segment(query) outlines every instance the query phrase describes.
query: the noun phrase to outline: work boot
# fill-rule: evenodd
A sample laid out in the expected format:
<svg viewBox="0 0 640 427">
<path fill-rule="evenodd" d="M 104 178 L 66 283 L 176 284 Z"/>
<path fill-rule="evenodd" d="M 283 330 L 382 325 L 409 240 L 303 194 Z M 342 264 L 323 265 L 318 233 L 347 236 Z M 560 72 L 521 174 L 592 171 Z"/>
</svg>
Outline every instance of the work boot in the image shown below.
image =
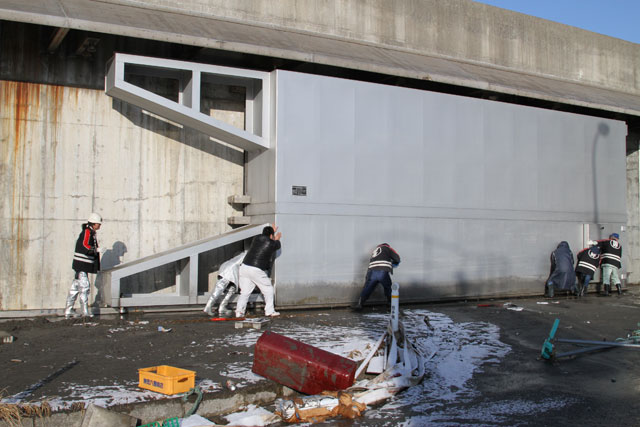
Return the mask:
<svg viewBox="0 0 640 427">
<path fill-rule="evenodd" d="M 586 296 L 588 291 L 588 285 L 584 285 L 581 290 L 580 296 Z"/>
<path fill-rule="evenodd" d="M 86 304 L 83 304 L 82 308 L 83 310 L 83 317 L 87 317 L 92 318 L 94 317 L 92 310 L 90 310 Z"/>
<path fill-rule="evenodd" d="M 65 319 L 76 318 L 80 317 L 80 316 L 73 308 L 69 308 L 65 310 Z"/>
<path fill-rule="evenodd" d="M 213 298 L 209 298 L 206 305 L 203 310 L 208 316 L 213 316 L 214 314 L 212 310 L 213 300 Z"/>
</svg>

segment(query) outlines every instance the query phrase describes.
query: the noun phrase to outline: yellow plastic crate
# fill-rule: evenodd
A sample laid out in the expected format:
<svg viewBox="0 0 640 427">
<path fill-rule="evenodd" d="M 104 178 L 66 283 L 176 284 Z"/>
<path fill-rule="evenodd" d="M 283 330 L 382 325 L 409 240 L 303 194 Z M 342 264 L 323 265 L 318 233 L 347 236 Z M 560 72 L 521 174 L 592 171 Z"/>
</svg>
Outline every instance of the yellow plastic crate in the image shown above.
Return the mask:
<svg viewBox="0 0 640 427">
<path fill-rule="evenodd" d="M 165 394 L 170 395 L 187 392 L 195 386 L 195 371 L 186 370 L 166 365 L 161 365 L 152 367 L 139 369 L 139 387 Z"/>
</svg>

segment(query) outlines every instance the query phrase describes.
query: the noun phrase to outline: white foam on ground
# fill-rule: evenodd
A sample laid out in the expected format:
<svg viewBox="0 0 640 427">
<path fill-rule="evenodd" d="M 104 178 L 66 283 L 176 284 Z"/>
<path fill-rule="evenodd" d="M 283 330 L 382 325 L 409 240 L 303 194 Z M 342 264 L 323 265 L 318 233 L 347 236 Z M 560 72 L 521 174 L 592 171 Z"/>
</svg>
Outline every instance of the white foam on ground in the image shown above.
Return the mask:
<svg viewBox="0 0 640 427">
<path fill-rule="evenodd" d="M 533 415 L 568 405 L 570 401 L 543 399 L 536 401 L 517 400 L 485 403 L 468 408 L 463 405 L 479 395 L 469 380 L 482 371 L 483 364 L 500 362 L 512 349 L 500 341 L 499 329 L 494 325 L 486 322 L 455 323 L 446 315 L 419 309 L 403 311 L 403 321 L 407 335 L 424 355 L 436 354 L 427 362 L 427 373 L 422 383 L 405 391 L 378 407 L 368 408 L 362 421 L 375 420 L 376 425 L 455 425 L 456 421 L 465 420 L 470 423 L 491 424 L 508 422 L 507 416 Z M 296 324 L 279 327 L 277 323 L 272 324 L 270 330 L 333 353 L 360 361 L 385 330 L 388 320 L 388 314 L 371 313 L 362 315 L 358 324 L 342 327 L 320 324 L 304 327 Z M 73 402 L 93 403 L 104 407 L 119 404 L 165 399 L 165 395 L 138 388 L 138 382 L 101 386 L 63 383 L 61 390 L 70 395 L 63 400 L 56 397 L 47 399 L 54 409 L 69 407 Z M 245 346 L 249 354 L 264 330 L 244 329 L 220 338 L 193 343 L 192 346 L 206 346 L 210 352 L 219 351 L 232 343 L 236 346 Z M 231 379 L 237 388 L 265 380 L 251 371 L 252 361 L 226 363 L 219 367 L 221 374 Z M 220 389 L 223 385 L 204 379 L 197 384 L 204 390 Z M 182 357 L 191 356 L 188 345 Z M 432 330 L 425 324 L 424 317 L 428 317 Z M 236 360 L 231 352 L 228 360 Z M 241 416 L 253 415 L 243 411 Z M 407 419 L 409 413 L 417 414 Z"/>
</svg>

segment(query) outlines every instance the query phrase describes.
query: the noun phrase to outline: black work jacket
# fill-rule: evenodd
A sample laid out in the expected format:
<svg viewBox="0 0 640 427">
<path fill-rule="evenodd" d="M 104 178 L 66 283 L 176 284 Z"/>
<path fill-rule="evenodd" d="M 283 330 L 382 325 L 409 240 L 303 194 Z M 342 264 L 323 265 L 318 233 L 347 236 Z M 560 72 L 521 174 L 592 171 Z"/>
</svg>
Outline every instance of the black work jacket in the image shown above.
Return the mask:
<svg viewBox="0 0 640 427">
<path fill-rule="evenodd" d="M 273 240 L 264 235 L 258 235 L 253 240 L 251 246 L 246 255 L 243 261 L 244 265 L 252 266 L 260 269 L 266 271 L 270 269 L 272 262 L 272 260 L 277 250 L 281 249 L 281 244 L 279 240 Z"/>
</svg>

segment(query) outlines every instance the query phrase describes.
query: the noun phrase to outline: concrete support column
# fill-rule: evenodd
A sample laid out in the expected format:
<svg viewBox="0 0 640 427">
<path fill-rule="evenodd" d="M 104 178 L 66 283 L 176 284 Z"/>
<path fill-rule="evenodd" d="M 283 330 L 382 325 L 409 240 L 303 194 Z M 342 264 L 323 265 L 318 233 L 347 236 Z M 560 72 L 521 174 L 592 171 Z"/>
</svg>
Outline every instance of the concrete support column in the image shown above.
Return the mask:
<svg viewBox="0 0 640 427">
<path fill-rule="evenodd" d="M 627 155 L 626 159 L 627 175 L 627 213 L 628 217 L 626 234 L 627 238 L 626 247 L 623 248 L 623 262 L 627 263 L 626 267 L 629 283 L 640 283 L 640 149 L 640 134 L 630 130 L 627 140 Z"/>
</svg>

